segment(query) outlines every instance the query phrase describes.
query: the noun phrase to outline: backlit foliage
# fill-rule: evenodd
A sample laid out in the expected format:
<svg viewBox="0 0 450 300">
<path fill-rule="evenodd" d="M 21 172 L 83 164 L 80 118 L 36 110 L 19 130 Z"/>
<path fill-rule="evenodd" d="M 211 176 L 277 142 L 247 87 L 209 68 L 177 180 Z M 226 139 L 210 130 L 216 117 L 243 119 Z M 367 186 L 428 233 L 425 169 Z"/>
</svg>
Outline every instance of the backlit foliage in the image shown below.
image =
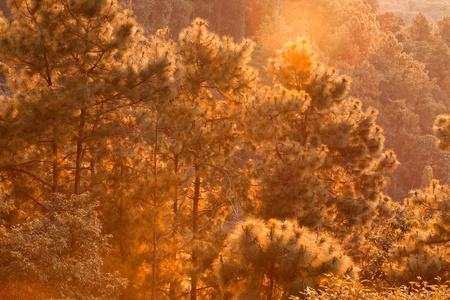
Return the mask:
<svg viewBox="0 0 450 300">
<path fill-rule="evenodd" d="M 13 200 L 16 208 L 8 217 L 8 225 L 21 224 L 45 226 L 49 201 L 58 206 L 61 200 L 89 191 L 91 203 L 86 210 L 103 221 L 107 232 L 112 232 L 109 221 L 116 222 L 118 218 L 108 210 L 110 202 L 120 202 L 115 207 L 125 218 L 121 205 L 132 193 L 123 188 L 120 201 L 110 195 L 119 196 L 110 190 L 112 182 L 118 183 L 118 174 L 130 174 L 127 162 L 133 160 L 123 142 L 128 133 L 133 132 L 134 117 L 132 107 L 143 106 L 160 95 L 167 95 L 169 79 L 169 63 L 165 53 L 156 44 L 150 45 L 143 37 L 134 20 L 113 1 L 69 1 L 59 0 L 37 1 L 18 1 L 11 1 L 12 15 L 7 19 L 1 18 L 0 57 L 9 75 L 9 83 L 13 94 L 2 97 L 0 117 L 0 181 L 8 197 Z M 113 291 L 109 291 L 109 283 L 98 274 L 98 278 L 93 277 L 100 268 L 101 254 L 92 251 L 77 253 L 84 265 L 80 265 L 80 275 L 75 265 L 66 268 L 68 280 L 59 287 L 52 286 L 50 293 L 61 291 L 69 297 L 80 297 L 86 293 L 92 297 L 110 293 L 112 297 L 118 297 L 119 291 L 112 285 Z M 41 279 L 25 278 L 36 281 L 30 283 L 41 285 L 47 273 L 52 274 L 50 261 L 36 270 Z M 101 227 L 97 227 L 87 232 L 83 238 L 89 243 L 88 233 L 95 234 L 92 238 L 102 239 Z M 93 203 L 99 203 L 103 213 L 95 215 L 97 205 Z M 12 284 L 19 285 L 21 279 L 11 277 Z M 33 247 L 41 247 L 37 240 L 27 251 L 33 251 Z M 64 264 L 64 253 L 56 252 L 54 260 L 60 253 Z M 117 190 L 126 186 L 115 184 Z M 97 285 L 96 291 L 88 284 Z M 113 239 L 112 244 L 117 246 L 117 241 Z M 82 284 L 87 280 L 85 291 Z M 78 281 L 69 279 L 75 276 Z M 90 228 L 94 225 L 86 224 Z"/>
<path fill-rule="evenodd" d="M 395 203 L 394 203 L 391 209 L 391 217 L 385 220 L 373 224 L 372 228 L 365 236 L 365 242 L 353 246 L 351 255 L 358 264 L 360 271 L 359 275 L 361 279 L 365 281 L 366 286 L 373 288 L 388 287 L 392 285 L 388 277 L 388 266 L 392 264 L 393 255 L 392 250 L 396 247 L 398 243 L 403 241 L 406 235 L 412 230 L 425 225 L 416 219 L 411 208 Z"/>
<path fill-rule="evenodd" d="M 424 225 L 412 228 L 402 241 L 399 241 L 391 251 L 392 259 L 386 266 L 386 271 L 388 275 L 390 282 L 396 284 L 404 284 L 418 276 L 429 282 L 433 282 L 434 278 L 438 276 L 444 280 L 450 279 L 449 268 L 450 264 L 449 257 L 449 253 L 450 249 L 448 245 L 450 238 L 449 222 L 450 218 L 449 210 L 450 204 L 450 188 L 446 185 L 440 185 L 438 181 L 433 180 L 428 187 L 421 190 L 411 191 L 412 195 L 405 200 L 405 205 L 413 209 L 417 220 Z"/>
<path fill-rule="evenodd" d="M 198 0 L 12 0 L 0 24 L 0 298 L 27 299 L 65 298 L 76 299 L 288 299 L 294 297 L 317 299 L 356 299 L 447 298 L 448 286 L 440 282 L 449 279 L 449 186 L 450 158 L 449 147 L 450 68 L 449 21 L 441 0 L 431 1 L 323 0 L 240 0 L 220 1 Z"/>
<path fill-rule="evenodd" d="M 394 169 L 398 163 L 392 151 L 382 152 L 384 139 L 383 130 L 375 124 L 377 113 L 374 109 L 363 110 L 360 100 L 345 97 L 349 82 L 347 77 L 337 75 L 334 70 L 321 68 L 315 60 L 307 42 L 299 40 L 295 43 L 289 43 L 280 51 L 277 57 L 269 62 L 268 70 L 273 74 L 276 86 L 271 89 L 262 89 L 257 92 L 248 106 L 247 120 L 250 136 L 258 153 L 263 157 L 259 160 L 255 160 L 256 198 L 260 205 L 258 213 L 266 218 L 297 218 L 300 224 L 312 227 L 319 225 L 328 227 L 343 226 L 356 227 L 369 224 L 377 214 L 383 214 L 389 206 L 389 198 L 383 195 L 381 191 L 385 183 L 383 173 Z"/>
<path fill-rule="evenodd" d="M 343 279 L 338 279 L 330 275 L 322 282 L 321 289 L 309 289 L 304 293 L 302 298 L 292 297 L 291 300 L 308 299 L 339 299 L 354 300 L 358 299 L 377 300 L 382 300 L 386 299 L 391 300 L 416 299 L 425 299 L 436 300 L 445 299 L 450 296 L 450 287 L 448 282 L 443 283 L 439 280 L 437 284 L 432 285 L 420 279 L 415 281 L 411 281 L 408 285 L 390 289 L 382 292 L 378 292 L 372 291 L 359 282 L 349 278 Z"/>
<path fill-rule="evenodd" d="M 438 143 L 437 145 L 439 149 L 444 150 L 450 150 L 450 116 L 448 115 L 442 115 L 437 117 L 435 121 L 433 129 L 435 135 L 438 139 Z"/>
<path fill-rule="evenodd" d="M 236 299 L 287 299 L 289 295 L 295 295 L 309 287 L 319 287 L 320 283 L 324 273 L 332 273 L 336 276 L 349 275 L 354 275 L 354 272 L 351 259 L 345 255 L 337 242 L 325 234 L 320 235 L 303 227 L 299 227 L 295 221 L 286 220 L 282 222 L 272 219 L 266 222 L 249 220 L 236 226 L 225 242 L 226 246 L 215 262 L 214 267 L 217 273 L 226 297 L 232 296 Z"/>
</svg>

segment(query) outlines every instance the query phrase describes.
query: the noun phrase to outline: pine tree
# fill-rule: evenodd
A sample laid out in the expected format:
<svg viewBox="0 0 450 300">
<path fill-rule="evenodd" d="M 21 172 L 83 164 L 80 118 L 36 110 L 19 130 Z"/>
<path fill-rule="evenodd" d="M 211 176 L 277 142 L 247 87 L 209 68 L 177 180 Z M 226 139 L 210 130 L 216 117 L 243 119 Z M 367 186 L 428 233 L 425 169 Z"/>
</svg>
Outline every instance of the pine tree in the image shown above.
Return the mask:
<svg viewBox="0 0 450 300">
<path fill-rule="evenodd" d="M 145 40 L 128 11 L 123 11 L 112 1 L 67 1 L 63 0 L 31 1 L 11 1 L 13 13 L 8 20 L 1 19 L 0 55 L 4 66 L 11 74 L 10 84 L 14 93 L 11 97 L 3 97 L 0 103 L 1 109 L 0 126 L 1 138 L 0 181 L 9 197 L 14 201 L 16 208 L 8 219 L 8 223 L 21 222 L 24 216 L 42 214 L 42 220 L 52 213 L 47 208 L 49 199 L 57 206 L 60 200 L 89 192 L 92 203 L 101 202 L 99 218 L 105 223 L 105 231 L 117 233 L 116 226 L 123 226 L 121 234 L 115 235 L 112 241 L 114 254 L 126 258 L 126 234 L 131 231 L 128 221 L 137 219 L 136 204 L 144 192 L 142 178 L 137 179 L 136 189 L 132 188 L 130 180 L 145 173 L 145 164 L 138 160 L 141 148 L 132 144 L 136 139 L 138 117 L 142 116 L 137 108 L 155 111 L 157 104 L 163 105 L 169 93 L 170 77 L 170 62 L 167 51 L 160 42 L 151 43 Z M 97 259 L 97 253 L 88 253 L 86 259 Z M 69 284 L 66 289 L 77 288 Z M 118 265 L 108 265 L 111 270 Z M 35 222 L 33 217 L 26 222 Z M 60 199 L 59 194 L 66 195 Z"/>
<path fill-rule="evenodd" d="M 429 186 L 430 185 L 433 178 L 433 170 L 431 166 L 427 165 L 424 169 L 422 173 L 421 186 L 421 188 L 425 188 Z"/>
<path fill-rule="evenodd" d="M 450 278 L 449 270 L 450 262 L 448 258 L 449 251 L 448 242 L 450 240 L 449 221 L 450 190 L 448 185 L 440 185 L 437 180 L 433 180 L 428 187 L 422 189 L 411 191 L 411 197 L 405 199 L 405 206 L 413 208 L 417 224 L 404 238 L 396 244 L 391 251 L 392 262 L 384 268 L 389 279 L 392 284 L 405 284 L 409 281 L 416 279 L 418 275 L 425 281 L 432 283 L 439 277 L 443 280 Z"/>
<path fill-rule="evenodd" d="M 444 39 L 445 43 L 450 47 L 450 16 L 449 14 L 445 14 L 437 23 L 438 31 L 439 36 L 443 39 Z"/>
<path fill-rule="evenodd" d="M 385 271 L 389 278 L 393 284 L 403 284 L 409 280 L 414 279 L 418 276 L 423 280 L 429 282 L 444 280 L 448 280 L 450 277 L 449 269 L 450 263 L 448 256 L 450 250 L 448 246 L 450 239 L 450 231 L 449 224 L 450 216 L 449 212 L 450 202 L 450 187 L 447 185 L 441 185 L 438 180 L 432 179 L 429 184 L 418 190 L 411 190 L 411 197 L 405 199 L 405 207 L 414 210 L 416 220 L 416 224 L 404 238 L 400 241 L 391 249 L 390 254 L 393 258 L 393 262 L 385 266 Z M 446 116 L 439 116 L 434 127 L 436 134 L 442 140 L 437 142 L 437 147 L 443 150 L 448 150 L 445 138 L 442 138 L 442 134 L 450 126 L 445 127 L 447 121 Z M 427 175 L 427 180 L 431 176 Z"/>
<path fill-rule="evenodd" d="M 160 265 L 168 271 L 174 265 L 180 273 L 167 274 L 169 289 L 168 293 L 175 299 L 180 297 L 181 289 L 175 285 L 186 273 L 190 276 L 190 299 L 196 299 L 202 295 L 198 290 L 209 280 L 208 269 L 215 256 L 217 239 L 223 236 L 222 224 L 231 207 L 236 201 L 235 194 L 244 183 L 240 182 L 239 157 L 235 155 L 239 149 L 241 135 L 238 126 L 240 122 L 243 99 L 242 93 L 253 85 L 256 76 L 247 65 L 252 47 L 252 43 L 246 40 L 236 45 L 229 36 L 221 38 L 208 31 L 206 21 L 197 18 L 191 26 L 182 31 L 179 38 L 179 43 L 175 45 L 174 70 L 175 81 L 174 92 L 170 105 L 158 109 L 160 131 L 159 138 L 161 144 L 159 157 L 163 165 L 170 169 L 170 173 L 181 179 L 170 188 L 177 191 L 170 197 L 173 204 L 172 216 L 181 218 L 179 224 L 172 223 L 177 229 L 177 235 L 167 241 L 165 248 L 169 251 L 171 259 Z M 189 264 L 180 262 L 188 260 Z M 209 293 L 206 288 L 203 293 Z"/>
<path fill-rule="evenodd" d="M 389 199 L 381 193 L 385 183 L 383 173 L 393 169 L 398 164 L 395 155 L 392 151 L 382 153 L 384 137 L 382 129 L 374 123 L 378 112 L 372 109 L 363 112 L 360 100 L 344 98 L 350 81 L 347 77 L 336 75 L 334 71 L 320 67 L 314 59 L 311 49 L 306 41 L 298 41 L 286 45 L 269 64 L 268 68 L 273 75 L 277 85 L 273 89 L 265 88 L 257 92 L 247 108 L 247 131 L 260 158 L 254 160 L 255 168 L 254 178 L 256 187 L 253 199 L 259 203 L 259 214 L 265 218 L 297 218 L 299 224 L 308 226 L 313 229 L 318 227 L 334 228 L 338 231 L 344 228 L 356 228 L 369 224 L 373 218 L 384 211 L 389 204 Z"/>
<path fill-rule="evenodd" d="M 298 295 L 308 287 L 318 288 L 324 273 L 331 273 L 338 277 L 345 274 L 353 275 L 353 267 L 351 259 L 343 254 L 338 242 L 326 235 L 319 236 L 313 231 L 298 226 L 296 221 L 286 220 L 282 222 L 272 219 L 267 222 L 258 221 L 251 219 L 237 225 L 226 241 L 226 246 L 214 265 L 223 289 L 225 298 L 242 299 L 287 299 L 292 295 Z"/>
<path fill-rule="evenodd" d="M 433 130 L 435 135 L 438 139 L 438 145 L 437 143 L 438 148 L 444 151 L 449 150 L 450 148 L 450 116 L 448 115 L 441 115 L 436 118 L 433 128 Z"/>
<path fill-rule="evenodd" d="M 406 30 L 413 41 L 419 41 L 430 42 L 432 38 L 433 25 L 431 23 L 423 12 L 419 12 L 417 15 L 412 18 L 409 25 Z"/>
<path fill-rule="evenodd" d="M 167 88 L 166 67 L 168 63 L 164 56 L 153 56 L 152 48 L 145 44 L 128 12 L 122 12 L 112 1 L 37 1 L 13 1 L 13 16 L 8 20 L 2 20 L 1 58 L 13 75 L 12 84 L 15 92 L 14 97 L 3 104 L 15 113 L 2 121 L 2 130 L 7 134 L 2 136 L 2 170 L 6 171 L 16 184 L 16 195 L 26 195 L 38 202 L 41 196 L 48 197 L 57 192 L 80 194 L 90 189 L 83 179 L 94 171 L 99 146 L 110 143 L 109 136 L 120 133 L 119 124 L 127 123 L 126 108 L 150 100 Z M 37 183 L 40 187 L 30 191 L 31 183 Z M 14 145 L 9 144 L 14 139 Z"/>
<path fill-rule="evenodd" d="M 183 143 L 186 148 L 184 159 L 193 169 L 192 212 L 192 235 L 191 258 L 193 270 L 191 276 L 191 299 L 197 299 L 197 290 L 200 284 L 199 263 L 199 252 L 202 247 L 202 240 L 207 240 L 205 235 L 199 229 L 210 222 L 201 217 L 201 211 L 209 212 L 206 216 L 213 220 L 220 215 L 223 201 L 227 201 L 227 191 L 234 186 L 230 186 L 227 163 L 230 159 L 237 146 L 236 118 L 239 112 L 240 94 L 255 79 L 246 64 L 249 60 L 249 55 L 253 45 L 247 40 L 237 46 L 228 38 L 219 39 L 216 35 L 207 32 L 205 20 L 196 19 L 192 26 L 180 34 L 180 63 L 185 69 L 183 87 L 187 90 L 182 99 L 193 113 L 191 121 L 191 127 L 185 134 Z M 214 96 L 209 90 L 216 90 L 220 95 Z"/>
<path fill-rule="evenodd" d="M 392 12 L 385 12 L 385 13 L 377 15 L 377 20 L 380 26 L 380 28 L 383 32 L 387 33 L 392 32 L 390 33 L 397 34 L 404 26 L 405 28 L 405 23 L 401 17 Z"/>
</svg>

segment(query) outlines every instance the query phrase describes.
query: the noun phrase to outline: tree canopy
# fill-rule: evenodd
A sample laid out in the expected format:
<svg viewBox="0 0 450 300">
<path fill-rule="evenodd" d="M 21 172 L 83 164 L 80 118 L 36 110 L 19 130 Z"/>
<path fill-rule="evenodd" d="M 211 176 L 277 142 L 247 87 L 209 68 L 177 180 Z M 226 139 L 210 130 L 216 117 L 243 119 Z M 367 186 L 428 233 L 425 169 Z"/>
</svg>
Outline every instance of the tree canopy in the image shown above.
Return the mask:
<svg viewBox="0 0 450 300">
<path fill-rule="evenodd" d="M 400 298 L 407 294 L 438 298 L 448 292 L 448 272 L 450 152 L 449 18 L 436 0 L 435 6 L 403 1 L 386 2 L 373 0 L 294 1 L 136 0 L 10 0 L 0 24 L 0 293 L 9 299 L 305 299 L 337 297 L 380 299 L 384 297 Z"/>
</svg>

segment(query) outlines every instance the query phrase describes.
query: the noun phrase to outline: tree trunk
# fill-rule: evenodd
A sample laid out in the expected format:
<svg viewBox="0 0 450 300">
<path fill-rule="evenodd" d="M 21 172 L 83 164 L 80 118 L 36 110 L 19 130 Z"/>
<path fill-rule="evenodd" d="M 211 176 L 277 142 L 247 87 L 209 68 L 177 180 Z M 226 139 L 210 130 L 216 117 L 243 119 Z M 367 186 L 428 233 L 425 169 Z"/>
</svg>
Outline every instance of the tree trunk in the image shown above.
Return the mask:
<svg viewBox="0 0 450 300">
<path fill-rule="evenodd" d="M 242 19 L 242 23 L 241 36 L 242 40 L 245 39 L 246 31 L 246 21 L 247 23 L 246 17 L 247 11 L 247 7 L 245 3 L 243 3 L 242 14 L 243 12 Z"/>
<path fill-rule="evenodd" d="M 280 0 L 277 1 L 276 14 L 276 29 L 277 31 L 279 30 L 279 26 L 280 10 Z"/>
<path fill-rule="evenodd" d="M 157 215 L 155 211 L 154 215 L 153 226 L 153 250 L 152 271 L 152 277 L 151 298 L 152 300 L 156 300 L 156 296 L 157 270 L 157 263 L 158 245 L 157 234 L 156 230 L 157 224 L 156 219 Z"/>
<path fill-rule="evenodd" d="M 57 133 L 58 135 L 55 117 L 52 118 L 53 132 L 53 137 L 52 146 L 53 162 L 52 167 L 53 177 L 52 188 L 53 202 L 56 203 L 57 201 L 56 193 L 58 192 L 59 184 L 59 176 L 58 155 L 58 149 L 56 141 Z"/>
<path fill-rule="evenodd" d="M 125 245 L 125 241 L 124 240 L 123 235 L 118 234 L 117 237 L 118 237 L 119 247 L 121 262 L 124 263 L 126 262 L 128 255 L 127 249 Z M 124 219 L 124 210 L 123 201 L 124 200 L 120 199 L 118 210 L 118 214 L 119 218 L 118 224 L 119 228 L 124 228 L 125 224 Z"/>
<path fill-rule="evenodd" d="M 158 216 L 157 209 L 158 202 L 157 201 L 157 182 L 158 177 L 157 168 L 157 162 L 158 140 L 158 119 L 156 119 L 155 130 L 155 136 L 154 159 L 154 180 L 153 203 L 154 207 L 153 224 L 153 249 L 152 272 L 152 276 L 151 299 L 156 300 L 156 294 L 157 272 L 157 259 L 158 249 L 157 226 L 157 220 Z"/>
<path fill-rule="evenodd" d="M 57 158 L 58 154 L 58 150 L 57 145 L 55 141 L 52 142 L 53 162 L 53 166 L 52 170 L 53 174 L 53 180 L 52 187 L 53 201 L 56 203 L 57 200 L 56 193 L 58 193 L 59 181 L 59 171 Z"/>
<path fill-rule="evenodd" d="M 217 19 L 217 24 L 216 31 L 219 35 L 223 34 L 221 32 L 221 21 L 222 5 L 220 4 L 221 2 L 219 1 L 217 7 L 218 5 L 217 10 L 218 14 Z M 217 0 L 215 3 L 217 4 Z"/>
<path fill-rule="evenodd" d="M 76 156 L 75 182 L 74 185 L 74 193 L 75 195 L 79 195 L 81 193 L 80 188 L 81 184 L 81 180 L 82 162 L 84 154 L 83 145 L 84 132 L 85 122 L 85 109 L 81 110 L 80 119 L 80 125 L 78 137 L 77 141 Z"/>
<path fill-rule="evenodd" d="M 177 179 L 175 183 L 173 199 L 173 220 L 174 224 L 172 233 L 173 239 L 175 235 L 177 227 L 178 201 L 177 202 L 178 196 L 178 179 Z M 170 283 L 169 288 L 169 296 L 170 300 L 177 300 L 176 292 L 176 288 L 177 284 L 176 280 L 172 280 Z M 174 169 L 176 178 L 178 178 L 178 167 L 179 156 L 177 153 L 174 158 Z M 176 262 L 177 257 L 177 253 L 175 248 L 172 255 L 172 262 Z"/>
<path fill-rule="evenodd" d="M 179 156 L 177 153 L 174 158 L 174 169 L 175 175 L 177 179 L 175 183 L 174 191 L 173 202 L 174 226 L 176 228 L 177 217 L 178 209 L 178 171 L 179 165 L 178 167 L 179 160 Z"/>
<path fill-rule="evenodd" d="M 200 186 L 201 182 L 200 181 L 199 167 L 197 164 L 195 167 L 195 181 L 194 186 L 193 209 L 193 238 L 192 261 L 192 265 L 193 271 L 191 281 L 191 300 L 197 300 L 197 293 L 198 275 L 197 273 L 198 261 L 197 244 L 196 244 L 198 233 L 198 224 L 199 214 L 198 207 L 200 195 Z"/>
<path fill-rule="evenodd" d="M 274 287 L 274 262 L 272 262 L 270 271 L 269 276 L 269 287 L 268 291 L 267 300 L 272 300 Z"/>
</svg>

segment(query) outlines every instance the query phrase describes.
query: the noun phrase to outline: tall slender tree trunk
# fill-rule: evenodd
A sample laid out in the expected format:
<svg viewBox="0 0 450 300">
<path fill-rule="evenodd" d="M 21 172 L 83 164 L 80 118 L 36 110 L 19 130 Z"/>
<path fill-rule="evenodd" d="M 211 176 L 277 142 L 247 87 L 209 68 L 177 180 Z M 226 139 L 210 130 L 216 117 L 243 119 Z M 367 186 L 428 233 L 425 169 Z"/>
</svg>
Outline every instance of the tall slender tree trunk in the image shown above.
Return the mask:
<svg viewBox="0 0 450 300">
<path fill-rule="evenodd" d="M 272 262 L 270 271 L 269 276 L 269 287 L 268 289 L 267 300 L 272 300 L 274 287 L 274 262 Z"/>
<path fill-rule="evenodd" d="M 213 9 L 212 5 L 211 0 L 209 0 L 208 3 L 209 4 L 208 7 L 208 21 L 211 25 L 212 20 L 211 15 L 211 13 Z"/>
<path fill-rule="evenodd" d="M 119 243 L 119 247 L 121 262 L 125 263 L 127 259 L 127 251 L 124 240 L 123 235 L 117 235 Z M 118 214 L 119 218 L 118 223 L 119 228 L 123 228 L 125 226 L 124 217 L 124 211 L 123 200 L 121 197 L 119 204 L 118 210 Z"/>
<path fill-rule="evenodd" d="M 242 11 L 243 14 L 242 17 L 242 21 L 241 36 L 242 40 L 245 39 L 246 32 L 247 12 L 247 7 L 244 1 Z"/>
<path fill-rule="evenodd" d="M 151 299 L 156 300 L 157 266 L 158 245 L 157 228 L 157 217 L 158 219 L 157 207 L 158 203 L 157 198 L 157 182 L 158 177 L 157 168 L 157 162 L 158 140 L 158 118 L 156 118 L 155 131 L 155 141 L 153 162 L 154 172 L 154 179 L 153 202 L 154 207 L 153 214 L 153 248 L 152 271 L 152 276 Z"/>
<path fill-rule="evenodd" d="M 178 222 L 177 218 L 178 210 L 178 168 L 179 156 L 177 153 L 174 158 L 174 170 L 176 178 L 177 178 L 175 183 L 173 199 L 173 220 L 174 224 L 172 233 L 172 237 L 175 238 L 176 231 L 177 227 L 177 222 Z M 170 282 L 169 289 L 169 296 L 170 300 L 175 300 L 177 299 L 176 290 L 177 283 L 175 279 Z M 172 259 L 175 263 L 176 262 L 177 256 L 177 252 L 175 248 L 172 255 Z"/>
<path fill-rule="evenodd" d="M 53 178 L 52 193 L 57 193 L 58 191 L 58 182 L 59 178 L 58 167 L 57 157 L 58 155 L 58 151 L 56 142 L 52 142 L 53 161 Z"/>
<path fill-rule="evenodd" d="M 279 30 L 279 26 L 280 10 L 280 0 L 277 1 L 276 14 L 276 29 L 277 31 Z"/>
<path fill-rule="evenodd" d="M 125 212 L 125 210 L 122 197 L 120 197 L 118 208 L 118 228 L 124 228 L 125 224 L 124 216 Z M 123 235 L 118 235 L 119 246 L 120 248 L 121 261 L 122 263 L 126 262 L 127 257 L 126 244 L 125 246 L 126 241 L 124 239 Z M 123 161 L 122 163 L 121 161 L 120 166 L 119 180 L 124 180 L 125 170 Z"/>
<path fill-rule="evenodd" d="M 174 220 L 173 218 L 174 224 L 174 228 L 176 228 L 177 217 L 178 209 L 178 179 L 179 159 L 179 154 L 176 154 L 174 157 L 174 170 L 176 178 L 174 190 L 173 201 L 173 208 Z"/>
<path fill-rule="evenodd" d="M 53 176 L 52 188 L 53 202 L 57 203 L 57 198 L 56 193 L 58 192 L 59 184 L 59 176 L 58 155 L 58 149 L 56 141 L 57 133 L 58 135 L 55 117 L 53 117 L 52 120 L 53 130 L 52 134 L 53 134 L 52 148 L 53 160 L 52 168 Z"/>
<path fill-rule="evenodd" d="M 74 193 L 75 195 L 79 195 L 81 193 L 80 189 L 81 185 L 81 180 L 82 162 L 84 154 L 83 145 L 84 134 L 85 120 L 85 115 L 86 113 L 84 109 L 81 110 L 80 119 L 80 125 L 77 142 L 76 151 L 76 159 L 75 174 Z"/>
<path fill-rule="evenodd" d="M 58 154 L 58 150 L 57 145 L 55 141 L 52 142 L 53 162 L 52 170 L 53 174 L 52 191 L 53 197 L 53 201 L 56 203 L 57 200 L 56 193 L 58 193 L 59 181 L 59 176 L 58 157 L 57 159 Z"/>
<path fill-rule="evenodd" d="M 200 179 L 199 166 L 197 163 L 195 166 L 195 181 L 194 186 L 193 209 L 193 240 L 192 259 L 192 263 L 193 271 L 191 281 L 191 300 L 196 300 L 197 296 L 198 274 L 197 275 L 198 259 L 197 246 L 198 230 L 199 210 L 198 210 L 200 194 L 200 186 L 201 182 Z"/>
<path fill-rule="evenodd" d="M 220 4 L 217 4 L 217 1 L 215 1 L 216 5 L 217 9 L 216 7 L 218 13 L 217 18 L 217 24 L 216 31 L 219 35 L 223 34 L 221 32 L 221 20 L 222 6 L 220 0 L 218 3 Z"/>
</svg>

